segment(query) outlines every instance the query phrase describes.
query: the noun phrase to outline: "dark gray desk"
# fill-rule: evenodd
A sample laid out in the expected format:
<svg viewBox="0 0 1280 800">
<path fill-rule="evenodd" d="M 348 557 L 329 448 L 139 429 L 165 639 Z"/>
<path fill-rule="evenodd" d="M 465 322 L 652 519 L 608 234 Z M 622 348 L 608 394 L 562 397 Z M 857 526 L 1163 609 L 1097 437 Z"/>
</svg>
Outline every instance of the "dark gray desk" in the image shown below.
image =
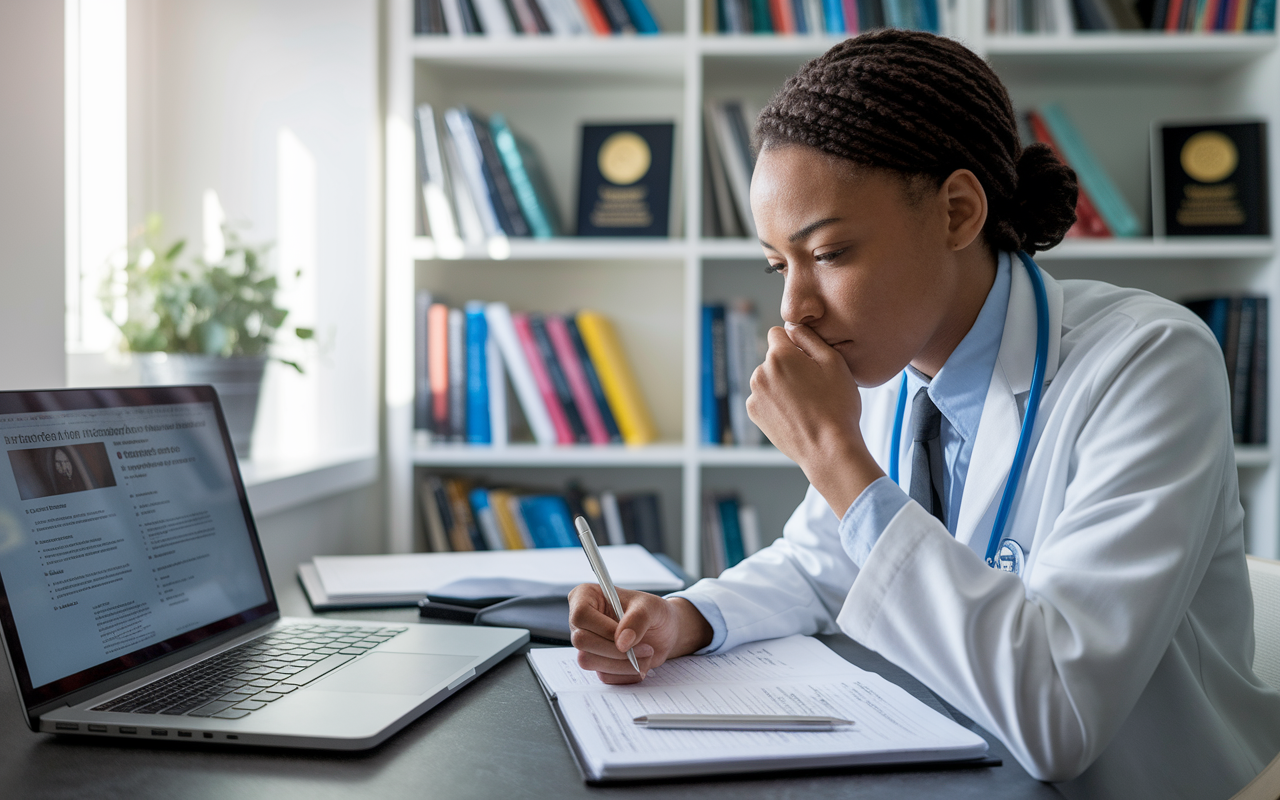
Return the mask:
<svg viewBox="0 0 1280 800">
<path fill-rule="evenodd" d="M 10 676 L 0 679 L 0 798 L 206 799 L 323 800 L 330 798 L 472 798 L 483 799 L 615 797 L 694 798 L 915 798 L 1059 798 L 1055 789 L 1031 779 L 993 736 L 985 736 L 1005 764 L 997 768 L 713 780 L 601 788 L 584 785 L 525 658 L 513 656 L 377 749 L 365 754 L 337 755 L 262 749 L 204 749 L 186 744 L 62 738 L 29 732 L 23 725 Z M 827 637 L 828 644 L 846 657 L 892 678 L 892 666 L 843 637 Z M 295 616 L 311 616 L 293 580 L 280 587 L 282 611 Z M 329 615 L 350 618 L 416 620 L 414 611 L 400 610 Z"/>
</svg>

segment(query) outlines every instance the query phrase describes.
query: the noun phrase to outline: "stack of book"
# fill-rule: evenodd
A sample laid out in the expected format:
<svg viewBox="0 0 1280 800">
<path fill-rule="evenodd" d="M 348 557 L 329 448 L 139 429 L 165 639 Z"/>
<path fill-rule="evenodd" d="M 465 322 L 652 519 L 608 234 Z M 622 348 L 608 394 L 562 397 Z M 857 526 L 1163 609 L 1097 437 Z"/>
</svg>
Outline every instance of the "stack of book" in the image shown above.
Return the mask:
<svg viewBox="0 0 1280 800">
<path fill-rule="evenodd" d="M 461 478 L 423 477 L 419 493 L 424 535 L 417 549 L 432 552 L 456 552 L 580 546 L 572 519 L 584 515 L 601 545 L 640 544 L 653 554 L 663 552 L 660 498 L 655 491 L 621 494 L 610 491 L 588 493 L 574 483 L 561 492 L 535 491 L 509 487 L 493 488 L 474 484 Z"/>
<path fill-rule="evenodd" d="M 423 198 L 424 226 L 445 256 L 461 257 L 465 245 L 481 245 L 497 236 L 549 238 L 563 233 L 560 216 L 536 151 L 527 141 L 515 134 L 502 115 L 496 114 L 487 119 L 467 108 L 450 108 L 443 113 L 443 130 L 431 105 L 423 104 L 415 110 L 418 156 Z"/>
<path fill-rule="evenodd" d="M 505 376 L 509 376 L 517 399 L 538 445 L 609 444 L 647 445 L 657 438 L 656 426 L 611 322 L 601 314 L 586 310 L 570 315 L 512 312 L 505 303 L 469 302 L 464 309 L 450 308 L 424 290 L 416 298 L 415 428 L 426 432 L 436 441 L 505 446 L 511 436 Z"/>
<path fill-rule="evenodd" d="M 1223 350 L 1230 387 L 1233 436 L 1236 444 L 1265 444 L 1267 440 L 1267 399 L 1268 301 L 1266 297 L 1231 296 L 1191 300 L 1184 303 L 1207 323 Z"/>
<path fill-rule="evenodd" d="M 754 169 L 754 158 L 751 138 L 758 109 L 749 109 L 739 100 L 709 101 L 704 110 L 703 235 L 717 237 L 756 237 L 749 196 L 751 176 Z"/>
<path fill-rule="evenodd" d="M 415 0 L 414 34 L 483 35 L 495 37 L 507 37 L 518 34 L 589 35 L 604 36 L 629 33 L 650 34 L 660 33 L 659 25 L 644 0 Z"/>
<path fill-rule="evenodd" d="M 1146 30 L 1173 32 L 1244 31 L 1274 31 L 1275 0 L 1139 0 L 1030 0 L 992 0 L 989 9 L 991 31 L 997 33 L 1068 33 L 1076 31 Z"/>
<path fill-rule="evenodd" d="M 1068 237 L 1135 237 L 1141 235 L 1142 227 L 1133 209 L 1115 185 L 1090 148 L 1061 107 L 1053 103 L 1046 103 L 1022 116 L 1025 126 L 1022 134 L 1026 143 L 1037 142 L 1048 145 L 1060 159 L 1075 171 L 1079 186 L 1076 211 L 1077 221 L 1067 234 Z"/>
<path fill-rule="evenodd" d="M 886 27 L 925 30 L 946 35 L 954 35 L 957 11 L 955 3 L 947 0 L 717 0 L 713 2 L 707 0 L 704 6 L 704 33 L 769 34 L 853 35 L 863 31 Z"/>
<path fill-rule="evenodd" d="M 709 494 L 703 496 L 702 511 L 702 562 L 704 577 L 717 577 L 726 569 L 735 565 L 761 548 L 761 542 L 758 517 L 755 507 L 742 502 L 736 494 Z"/>
<path fill-rule="evenodd" d="M 751 302 L 739 299 L 728 306 L 721 304 L 711 304 L 702 306 L 701 390 L 701 440 L 704 444 L 758 446 L 764 441 L 763 432 L 748 418 L 745 401 L 750 394 L 750 379 L 753 372 L 763 361 L 764 343 L 759 333 L 758 317 Z"/>
</svg>

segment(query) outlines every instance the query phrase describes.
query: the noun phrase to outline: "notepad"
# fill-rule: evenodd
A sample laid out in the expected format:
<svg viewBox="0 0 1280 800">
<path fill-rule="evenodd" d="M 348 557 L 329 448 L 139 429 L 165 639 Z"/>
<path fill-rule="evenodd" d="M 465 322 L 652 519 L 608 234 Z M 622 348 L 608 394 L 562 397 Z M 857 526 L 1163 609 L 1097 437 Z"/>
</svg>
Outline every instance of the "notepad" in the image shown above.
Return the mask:
<svg viewBox="0 0 1280 800">
<path fill-rule="evenodd" d="M 922 703 L 897 685 L 847 662 L 816 639 L 800 635 L 742 645 L 724 653 L 675 659 L 652 671 L 640 685 L 608 686 L 577 666 L 574 648 L 534 649 L 527 654 L 587 781 L 605 781 L 912 762 L 960 761 L 981 758 L 989 747 L 984 739 Z M 635 726 L 633 718 L 650 713 L 736 713 L 834 716 L 855 721 L 848 729 L 814 732 L 687 730 L 656 730 Z"/>
</svg>

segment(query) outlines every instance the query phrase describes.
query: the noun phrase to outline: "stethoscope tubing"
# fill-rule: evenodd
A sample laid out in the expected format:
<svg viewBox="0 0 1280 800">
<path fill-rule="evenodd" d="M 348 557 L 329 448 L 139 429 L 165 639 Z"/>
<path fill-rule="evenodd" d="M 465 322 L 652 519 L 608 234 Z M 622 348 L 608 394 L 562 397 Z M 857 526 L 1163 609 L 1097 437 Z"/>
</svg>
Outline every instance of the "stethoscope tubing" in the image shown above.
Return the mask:
<svg viewBox="0 0 1280 800">
<path fill-rule="evenodd" d="M 1017 255 L 1025 267 L 1033 285 L 1037 316 L 1037 331 L 1036 352 L 1029 398 L 1015 453 L 996 514 L 986 550 L 985 561 L 989 566 L 996 567 L 995 558 L 1003 538 L 1003 534 L 1020 482 L 1022 470 L 1030 444 L 1043 393 L 1044 378 L 1047 368 L 1049 329 L 1049 314 L 1046 288 L 1037 265 L 1025 251 L 1019 251 Z M 899 475 L 901 439 L 906 407 L 907 375 L 904 371 L 900 385 L 890 451 L 890 478 L 897 485 Z"/>
</svg>

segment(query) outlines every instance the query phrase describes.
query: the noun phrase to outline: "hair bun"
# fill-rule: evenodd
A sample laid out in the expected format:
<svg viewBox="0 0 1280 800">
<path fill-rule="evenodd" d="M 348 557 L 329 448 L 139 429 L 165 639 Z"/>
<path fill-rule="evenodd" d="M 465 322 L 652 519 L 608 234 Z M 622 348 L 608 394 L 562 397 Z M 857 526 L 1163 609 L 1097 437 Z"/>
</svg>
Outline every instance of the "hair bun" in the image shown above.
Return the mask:
<svg viewBox="0 0 1280 800">
<path fill-rule="evenodd" d="M 1075 172 L 1058 158 L 1050 147 L 1042 143 L 1035 143 L 1022 150 L 1017 163 L 1017 182 L 1014 194 L 1011 222 L 1023 250 L 1030 254 L 1051 248 L 1058 244 L 1075 222 L 1078 186 Z"/>
</svg>

